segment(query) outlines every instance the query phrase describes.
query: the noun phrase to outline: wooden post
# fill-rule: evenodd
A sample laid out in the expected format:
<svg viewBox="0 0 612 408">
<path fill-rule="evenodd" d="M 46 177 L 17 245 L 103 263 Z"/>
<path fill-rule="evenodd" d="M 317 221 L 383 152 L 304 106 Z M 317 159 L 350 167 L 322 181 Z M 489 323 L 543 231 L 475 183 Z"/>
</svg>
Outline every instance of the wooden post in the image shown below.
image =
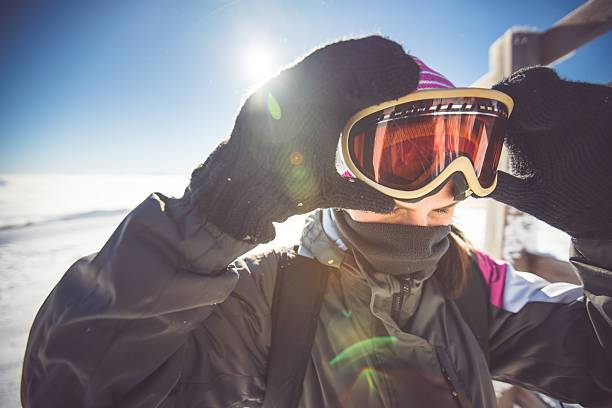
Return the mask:
<svg viewBox="0 0 612 408">
<path fill-rule="evenodd" d="M 560 20 L 547 30 L 541 34 L 540 64 L 545 65 L 550 64 L 562 58 L 576 49 L 612 29 L 612 1 L 608 0 L 590 0 Z"/>
<path fill-rule="evenodd" d="M 526 251 L 533 251 L 535 246 L 535 240 L 534 221 L 533 217 L 525 213 L 519 211 L 513 208 L 507 207 L 505 213 L 505 225 L 502 236 L 503 245 L 501 252 L 503 258 L 512 261 L 518 261 Z M 507 63 L 507 68 L 514 72 L 524 67 L 539 65 L 540 61 L 540 34 L 532 31 L 512 31 L 510 40 L 510 57 Z M 512 164 L 510 160 L 508 168 L 511 168 Z"/>
<path fill-rule="evenodd" d="M 489 47 L 489 71 L 475 82 L 471 86 L 488 88 L 507 77 L 520 68 L 536 65 L 547 65 L 559 60 L 579 47 L 599 36 L 612 28 L 612 0 L 590 0 L 570 13 L 544 32 L 520 28 L 512 28 L 507 31 Z M 510 260 L 516 259 L 533 247 L 534 231 L 534 221 L 533 217 L 494 201 L 488 199 L 486 204 L 487 218 L 485 237 L 485 251 L 495 257 L 500 257 Z M 507 172 L 511 166 L 509 162 L 507 152 L 504 147 L 499 169 Z"/>
</svg>

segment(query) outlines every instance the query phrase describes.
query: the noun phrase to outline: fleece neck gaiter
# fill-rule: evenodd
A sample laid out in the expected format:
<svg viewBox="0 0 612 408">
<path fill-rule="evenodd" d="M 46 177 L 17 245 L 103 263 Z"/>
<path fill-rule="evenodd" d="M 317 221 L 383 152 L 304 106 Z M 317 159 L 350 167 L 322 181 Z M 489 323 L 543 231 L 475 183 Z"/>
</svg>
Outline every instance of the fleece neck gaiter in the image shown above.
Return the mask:
<svg viewBox="0 0 612 408">
<path fill-rule="evenodd" d="M 404 278 L 409 277 L 417 281 L 423 281 L 429 278 L 435 271 L 439 261 L 449 248 L 449 242 L 450 226 L 423 226 L 377 223 L 365 223 L 354 221 L 346 211 L 340 210 L 332 210 L 332 217 L 342 237 L 347 245 L 353 252 L 358 261 L 365 261 L 377 272 Z"/>
</svg>

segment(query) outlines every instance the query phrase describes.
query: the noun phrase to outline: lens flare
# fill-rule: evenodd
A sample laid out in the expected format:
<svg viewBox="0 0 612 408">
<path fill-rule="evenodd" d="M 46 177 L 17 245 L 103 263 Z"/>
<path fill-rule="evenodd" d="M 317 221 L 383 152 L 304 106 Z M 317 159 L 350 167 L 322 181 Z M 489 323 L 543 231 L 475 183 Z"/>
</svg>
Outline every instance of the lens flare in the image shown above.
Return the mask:
<svg viewBox="0 0 612 408">
<path fill-rule="evenodd" d="M 304 160 L 304 158 L 302 154 L 299 152 L 295 151 L 291 153 L 290 158 L 291 164 L 295 166 L 298 166 L 302 164 Z"/>
<path fill-rule="evenodd" d="M 360 373 L 355 383 L 357 384 L 363 380 L 367 381 L 370 398 L 376 396 L 377 388 L 376 383 L 379 382 L 376 377 L 381 375 L 375 368 L 365 367 Z"/>
<path fill-rule="evenodd" d="M 287 196 L 291 198 L 294 203 L 301 203 L 309 198 L 318 194 L 318 184 L 313 174 L 307 166 L 303 165 L 296 166 L 295 165 L 291 167 L 289 172 L 285 174 L 284 180 L 284 185 Z M 292 159 L 286 158 L 290 161 Z"/>
<path fill-rule="evenodd" d="M 267 101 L 267 105 L 268 111 L 273 119 L 278 120 L 280 120 L 282 116 L 281 108 L 278 102 L 274 96 L 270 93 L 268 93 Z"/>
<path fill-rule="evenodd" d="M 390 344 L 396 343 L 398 339 L 394 336 L 385 336 L 383 337 L 376 337 L 360 341 L 348 347 L 330 361 L 330 365 L 335 365 L 340 363 L 358 359 L 373 353 L 377 347 Z"/>
</svg>

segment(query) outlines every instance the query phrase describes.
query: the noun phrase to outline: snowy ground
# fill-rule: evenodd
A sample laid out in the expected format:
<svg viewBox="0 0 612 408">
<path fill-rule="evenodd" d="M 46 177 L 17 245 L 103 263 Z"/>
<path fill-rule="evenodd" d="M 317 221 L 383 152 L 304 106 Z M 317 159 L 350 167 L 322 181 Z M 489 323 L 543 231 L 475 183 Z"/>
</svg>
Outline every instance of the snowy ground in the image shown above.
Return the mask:
<svg viewBox="0 0 612 408">
<path fill-rule="evenodd" d="M 3 313 L 0 317 L 0 381 L 0 407 L 18 407 L 18 388 L 22 362 L 28 331 L 37 311 L 50 291 L 73 261 L 85 254 L 95 252 L 106 239 L 121 219 L 121 215 L 110 216 L 59 222 L 30 227 L 25 229 L 0 231 L 0 309 Z"/>
</svg>

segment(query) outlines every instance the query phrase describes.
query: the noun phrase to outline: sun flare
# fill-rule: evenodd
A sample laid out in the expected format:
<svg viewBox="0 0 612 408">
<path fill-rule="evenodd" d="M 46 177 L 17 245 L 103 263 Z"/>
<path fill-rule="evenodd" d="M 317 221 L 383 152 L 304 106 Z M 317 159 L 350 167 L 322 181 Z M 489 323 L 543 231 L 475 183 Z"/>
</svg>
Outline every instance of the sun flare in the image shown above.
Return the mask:
<svg viewBox="0 0 612 408">
<path fill-rule="evenodd" d="M 265 79 L 272 73 L 274 66 L 272 54 L 269 49 L 260 46 L 251 48 L 246 54 L 243 64 L 245 72 L 248 74 L 250 78 L 256 82 L 259 82 Z"/>
</svg>

